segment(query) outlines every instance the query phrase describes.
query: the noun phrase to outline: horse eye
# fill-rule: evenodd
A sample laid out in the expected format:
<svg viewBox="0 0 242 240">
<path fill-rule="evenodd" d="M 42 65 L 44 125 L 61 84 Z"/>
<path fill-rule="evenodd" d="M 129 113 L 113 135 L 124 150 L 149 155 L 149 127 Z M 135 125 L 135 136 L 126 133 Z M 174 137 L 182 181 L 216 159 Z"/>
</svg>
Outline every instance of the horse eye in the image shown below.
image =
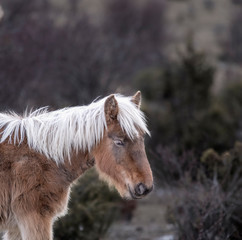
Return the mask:
<svg viewBox="0 0 242 240">
<path fill-rule="evenodd" d="M 124 142 L 121 140 L 114 140 L 114 143 L 118 146 L 124 146 Z"/>
</svg>

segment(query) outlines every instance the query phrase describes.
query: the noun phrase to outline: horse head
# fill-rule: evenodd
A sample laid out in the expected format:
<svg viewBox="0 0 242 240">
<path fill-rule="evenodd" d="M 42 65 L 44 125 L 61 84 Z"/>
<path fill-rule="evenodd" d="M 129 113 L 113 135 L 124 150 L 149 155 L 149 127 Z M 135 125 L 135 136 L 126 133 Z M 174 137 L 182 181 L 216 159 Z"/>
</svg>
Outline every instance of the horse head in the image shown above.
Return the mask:
<svg viewBox="0 0 242 240">
<path fill-rule="evenodd" d="M 94 155 L 96 163 L 96 167 L 99 173 L 100 177 L 116 188 L 122 197 L 129 199 L 136 199 L 141 198 L 153 190 L 153 178 L 151 169 L 146 155 L 144 143 L 145 132 L 140 128 L 135 129 L 137 133 L 134 138 L 131 139 L 129 135 L 125 132 L 120 124 L 119 117 L 119 106 L 118 102 L 115 98 L 115 95 L 111 95 L 105 100 L 104 108 L 107 127 L 103 138 L 94 150 Z M 130 100 L 131 104 L 140 111 L 141 97 L 141 93 L 137 92 Z"/>
</svg>

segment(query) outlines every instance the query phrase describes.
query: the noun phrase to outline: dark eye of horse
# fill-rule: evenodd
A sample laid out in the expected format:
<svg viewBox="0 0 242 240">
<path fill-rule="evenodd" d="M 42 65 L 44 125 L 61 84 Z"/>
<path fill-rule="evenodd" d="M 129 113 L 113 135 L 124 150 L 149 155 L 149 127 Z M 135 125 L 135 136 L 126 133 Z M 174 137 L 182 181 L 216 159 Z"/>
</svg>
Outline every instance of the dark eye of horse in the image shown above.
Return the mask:
<svg viewBox="0 0 242 240">
<path fill-rule="evenodd" d="M 120 146 L 124 146 L 124 142 L 122 140 L 118 139 L 119 140 L 114 140 L 115 145 Z"/>
</svg>

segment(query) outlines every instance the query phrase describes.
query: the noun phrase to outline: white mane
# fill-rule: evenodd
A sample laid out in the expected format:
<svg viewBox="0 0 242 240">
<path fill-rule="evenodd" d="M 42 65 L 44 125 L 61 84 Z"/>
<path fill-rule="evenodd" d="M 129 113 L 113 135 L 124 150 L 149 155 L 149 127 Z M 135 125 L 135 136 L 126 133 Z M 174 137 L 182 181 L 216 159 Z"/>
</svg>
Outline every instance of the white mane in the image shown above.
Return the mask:
<svg viewBox="0 0 242 240">
<path fill-rule="evenodd" d="M 46 107 L 39 109 L 31 113 L 20 116 L 13 112 L 7 114 L 5 113 L 0 113 L 0 129 L 5 129 L 1 132 L 0 143 L 1 143 L 8 139 L 9 144 L 21 144 L 25 138 L 29 147 L 43 154 L 49 158 L 53 159 L 56 163 L 63 162 L 65 158 L 70 159 L 71 152 L 74 150 L 90 151 L 103 137 L 104 132 L 107 128 L 104 110 L 104 104 L 107 97 L 86 106 L 74 107 L 66 108 L 54 111 L 48 112 Z M 119 107 L 118 120 L 123 131 L 133 140 L 138 134 L 137 128 L 141 129 L 144 132 L 149 134 L 143 113 L 130 101 L 131 97 L 124 97 L 119 95 L 115 95 Z"/>
</svg>

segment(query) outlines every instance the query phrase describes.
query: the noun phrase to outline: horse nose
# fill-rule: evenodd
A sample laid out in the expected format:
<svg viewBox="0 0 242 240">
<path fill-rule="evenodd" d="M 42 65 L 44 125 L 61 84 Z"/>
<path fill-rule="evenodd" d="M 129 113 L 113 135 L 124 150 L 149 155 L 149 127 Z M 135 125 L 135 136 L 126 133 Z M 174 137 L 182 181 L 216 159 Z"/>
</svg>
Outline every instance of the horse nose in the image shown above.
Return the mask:
<svg viewBox="0 0 242 240">
<path fill-rule="evenodd" d="M 138 196 L 144 196 L 148 194 L 148 193 L 152 191 L 153 187 L 153 185 L 149 188 L 144 184 L 142 183 L 140 183 L 136 185 L 135 190 L 135 194 Z"/>
</svg>

